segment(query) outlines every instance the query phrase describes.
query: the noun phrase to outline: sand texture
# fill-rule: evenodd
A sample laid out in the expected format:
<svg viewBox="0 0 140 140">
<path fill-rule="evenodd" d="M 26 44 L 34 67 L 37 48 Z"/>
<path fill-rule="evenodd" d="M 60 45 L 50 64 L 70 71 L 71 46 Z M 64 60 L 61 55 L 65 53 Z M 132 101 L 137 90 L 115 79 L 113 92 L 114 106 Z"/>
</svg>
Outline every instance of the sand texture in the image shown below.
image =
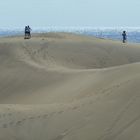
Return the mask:
<svg viewBox="0 0 140 140">
<path fill-rule="evenodd" d="M 12 37 L 0 38 L 0 140 L 140 140 L 140 44 L 134 44 L 130 43 L 124 44 L 120 41 L 116 41 L 66 33 L 49 33 L 45 34 L 35 34 L 30 40 L 26 40 L 22 37 Z"/>
</svg>

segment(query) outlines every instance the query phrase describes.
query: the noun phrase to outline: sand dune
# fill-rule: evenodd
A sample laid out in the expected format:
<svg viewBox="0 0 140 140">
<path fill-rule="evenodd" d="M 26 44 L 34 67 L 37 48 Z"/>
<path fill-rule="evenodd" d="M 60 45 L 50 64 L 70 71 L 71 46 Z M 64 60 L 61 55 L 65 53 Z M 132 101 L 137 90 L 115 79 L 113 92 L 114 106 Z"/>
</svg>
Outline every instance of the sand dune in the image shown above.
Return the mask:
<svg viewBox="0 0 140 140">
<path fill-rule="evenodd" d="M 29 40 L 24 40 L 23 37 L 14 37 L 0 38 L 0 120 L 0 140 L 133 140 L 139 140 L 140 138 L 139 130 L 140 126 L 140 113 L 139 109 L 140 103 L 140 97 L 139 93 L 140 89 L 139 82 L 140 84 L 140 45 L 128 43 L 124 44 L 119 41 L 107 40 L 84 36 L 65 33 L 49 33 L 47 34 L 36 34 Z"/>
</svg>

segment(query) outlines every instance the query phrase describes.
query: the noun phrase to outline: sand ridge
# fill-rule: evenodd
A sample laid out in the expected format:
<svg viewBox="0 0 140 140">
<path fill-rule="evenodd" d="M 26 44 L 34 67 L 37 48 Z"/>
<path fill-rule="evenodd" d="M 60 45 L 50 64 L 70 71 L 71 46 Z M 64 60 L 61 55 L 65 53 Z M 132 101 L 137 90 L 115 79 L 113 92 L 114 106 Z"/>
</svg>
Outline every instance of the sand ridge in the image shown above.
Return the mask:
<svg viewBox="0 0 140 140">
<path fill-rule="evenodd" d="M 122 42 L 91 37 L 66 33 L 48 33 L 46 34 L 39 34 L 33 35 L 32 39 L 28 40 L 24 40 L 23 37 L 16 37 L 0 38 L 0 104 L 0 140 L 14 139 L 23 140 L 89 140 L 139 140 L 140 136 L 138 131 L 140 127 L 140 114 L 139 110 L 140 100 L 139 96 L 140 68 L 140 45 L 131 43 L 123 44 Z"/>
</svg>

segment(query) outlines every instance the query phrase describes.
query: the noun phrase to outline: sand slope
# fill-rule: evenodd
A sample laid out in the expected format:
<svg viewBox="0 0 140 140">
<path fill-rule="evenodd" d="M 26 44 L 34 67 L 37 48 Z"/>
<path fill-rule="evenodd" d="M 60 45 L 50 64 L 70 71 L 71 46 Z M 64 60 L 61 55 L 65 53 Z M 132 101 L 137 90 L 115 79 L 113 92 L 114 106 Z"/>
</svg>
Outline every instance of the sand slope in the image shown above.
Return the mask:
<svg viewBox="0 0 140 140">
<path fill-rule="evenodd" d="M 123 44 L 118 41 L 107 40 L 65 33 L 50 33 L 44 34 L 34 35 L 31 40 L 25 40 L 21 37 L 17 37 L 1 38 L 0 41 L 0 121 L 0 140 L 82 140 L 139 140 L 140 138 L 139 130 L 140 126 L 140 113 L 139 109 L 140 103 L 140 85 L 139 87 L 140 79 L 140 44 Z"/>
</svg>

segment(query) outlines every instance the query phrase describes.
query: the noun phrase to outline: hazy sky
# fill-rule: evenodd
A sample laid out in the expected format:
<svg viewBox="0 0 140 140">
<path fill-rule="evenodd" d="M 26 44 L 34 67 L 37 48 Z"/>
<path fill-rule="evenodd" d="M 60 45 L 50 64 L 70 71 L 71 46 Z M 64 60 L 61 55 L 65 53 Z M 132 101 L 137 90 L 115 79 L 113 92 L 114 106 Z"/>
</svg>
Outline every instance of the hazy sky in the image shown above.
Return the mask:
<svg viewBox="0 0 140 140">
<path fill-rule="evenodd" d="M 0 27 L 21 27 L 27 24 L 28 24 L 35 27 L 50 26 L 81 26 L 106 27 L 131 26 L 140 26 L 140 0 L 0 0 Z"/>
</svg>

